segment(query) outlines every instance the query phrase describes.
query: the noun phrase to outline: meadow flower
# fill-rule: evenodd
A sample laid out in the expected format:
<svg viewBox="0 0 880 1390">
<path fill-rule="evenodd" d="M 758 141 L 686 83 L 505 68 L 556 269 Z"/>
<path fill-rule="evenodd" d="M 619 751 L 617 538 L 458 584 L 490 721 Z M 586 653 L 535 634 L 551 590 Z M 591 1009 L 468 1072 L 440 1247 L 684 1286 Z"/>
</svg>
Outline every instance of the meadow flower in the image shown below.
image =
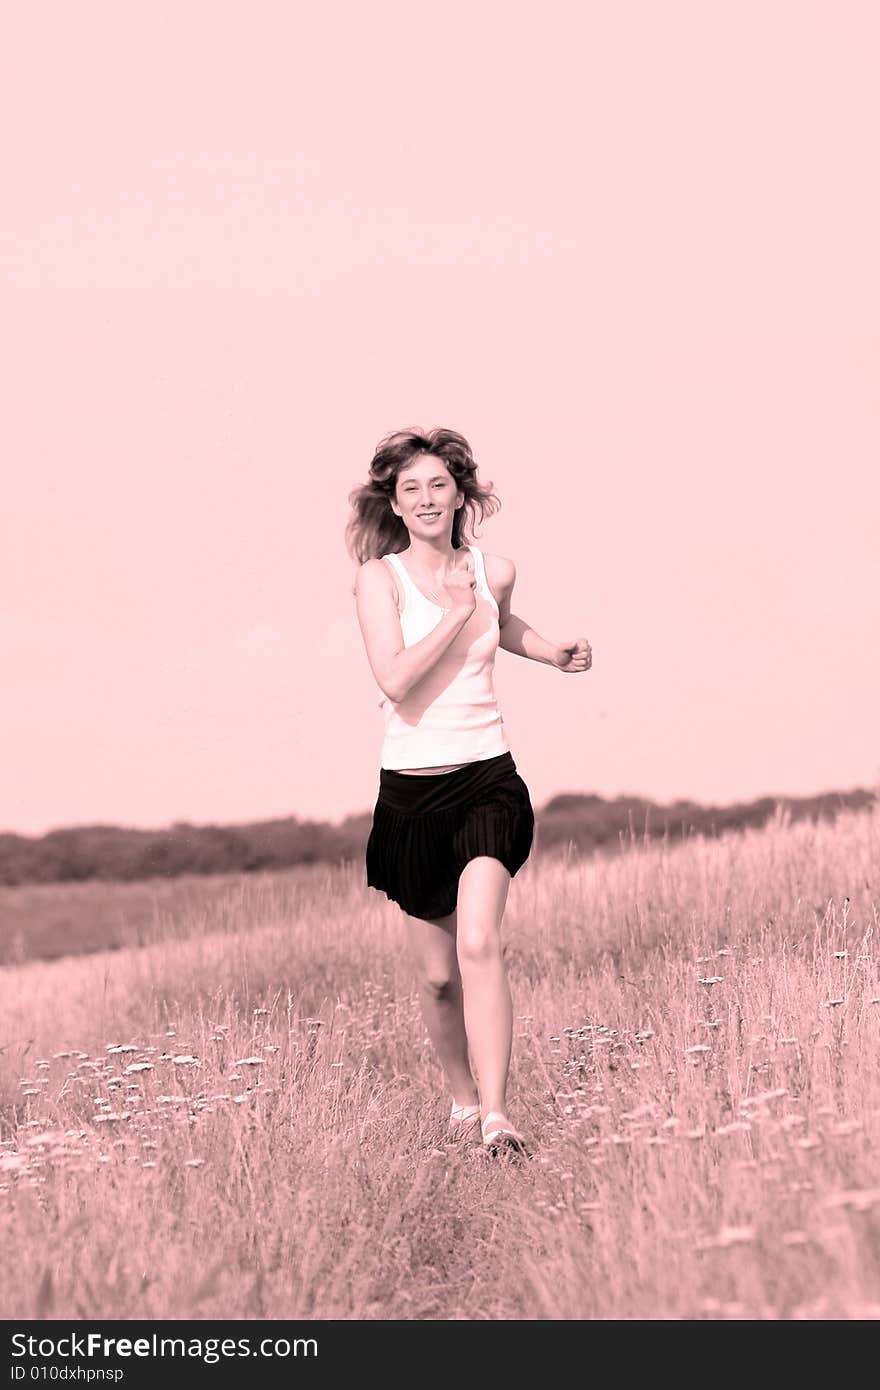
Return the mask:
<svg viewBox="0 0 880 1390">
<path fill-rule="evenodd" d="M 781 1244 L 793 1247 L 807 1244 L 809 1238 L 805 1232 L 801 1230 L 792 1230 L 781 1234 Z"/>
<path fill-rule="evenodd" d="M 47 1131 L 29 1136 L 26 1141 L 28 1145 L 33 1146 L 45 1147 L 59 1144 L 63 1144 L 65 1135 L 60 1131 Z"/>
<path fill-rule="evenodd" d="M 762 1104 L 778 1098 L 784 1097 L 789 1093 L 787 1088 L 782 1087 L 758 1093 L 744 1097 L 741 1103 L 741 1108 Z"/>
<path fill-rule="evenodd" d="M 696 1249 L 703 1250 L 722 1248 L 727 1248 L 734 1245 L 749 1243 L 755 1239 L 755 1230 L 750 1227 L 739 1227 L 729 1226 L 721 1229 L 716 1236 L 697 1243 Z"/>
<path fill-rule="evenodd" d="M 880 1188 L 872 1188 L 870 1189 L 853 1189 L 832 1194 L 824 1200 L 823 1205 L 834 1208 L 851 1208 L 860 1212 L 867 1211 L 880 1202 Z"/>
</svg>

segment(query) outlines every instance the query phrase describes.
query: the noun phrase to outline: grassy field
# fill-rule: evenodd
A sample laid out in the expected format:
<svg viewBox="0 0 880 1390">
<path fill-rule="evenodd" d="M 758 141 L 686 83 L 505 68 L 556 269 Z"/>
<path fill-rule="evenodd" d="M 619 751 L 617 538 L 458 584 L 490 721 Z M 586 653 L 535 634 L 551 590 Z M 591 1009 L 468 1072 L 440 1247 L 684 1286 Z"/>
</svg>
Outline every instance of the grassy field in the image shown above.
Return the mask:
<svg viewBox="0 0 880 1390">
<path fill-rule="evenodd" d="M 116 950 L 30 961 L 26 928 L 0 976 L 0 1238 L 13 1276 L 2 1281 L 0 1318 L 777 1319 L 880 1317 L 880 977 L 876 944 L 880 811 L 842 813 L 834 824 L 801 822 L 673 846 L 635 841 L 618 857 L 527 865 L 512 885 L 504 928 L 516 1017 L 509 1111 L 536 1146 L 530 1163 L 487 1159 L 478 1146 L 446 1142 L 447 1093 L 424 1036 L 399 912 L 364 886 L 360 866 L 178 886 Z M 98 919 L 113 888 L 81 885 Z"/>
<path fill-rule="evenodd" d="M 192 933 L 210 920 L 212 930 L 225 927 L 231 919 L 243 928 L 262 919 L 265 899 L 286 912 L 298 912 L 300 903 L 314 899 L 316 881 L 320 881 L 320 868 L 299 866 L 272 873 L 188 874 L 137 881 L 90 881 L 0 886 L 0 965 L 143 945 Z"/>
</svg>

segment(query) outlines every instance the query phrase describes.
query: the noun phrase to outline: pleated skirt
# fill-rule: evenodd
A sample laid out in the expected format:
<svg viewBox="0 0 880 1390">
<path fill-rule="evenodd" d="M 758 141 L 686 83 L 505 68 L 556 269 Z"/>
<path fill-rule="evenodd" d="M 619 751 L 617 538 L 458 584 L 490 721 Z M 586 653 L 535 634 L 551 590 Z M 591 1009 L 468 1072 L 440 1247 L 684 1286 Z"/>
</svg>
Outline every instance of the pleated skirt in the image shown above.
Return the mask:
<svg viewBox="0 0 880 1390">
<path fill-rule="evenodd" d="M 381 891 L 410 915 L 431 920 L 450 915 L 457 908 L 458 878 L 471 858 L 486 855 L 499 859 L 513 877 L 528 858 L 533 842 L 535 820 L 528 787 L 517 771 L 510 751 L 446 773 L 412 775 L 381 767 L 378 794 L 366 850 L 367 885 Z"/>
</svg>

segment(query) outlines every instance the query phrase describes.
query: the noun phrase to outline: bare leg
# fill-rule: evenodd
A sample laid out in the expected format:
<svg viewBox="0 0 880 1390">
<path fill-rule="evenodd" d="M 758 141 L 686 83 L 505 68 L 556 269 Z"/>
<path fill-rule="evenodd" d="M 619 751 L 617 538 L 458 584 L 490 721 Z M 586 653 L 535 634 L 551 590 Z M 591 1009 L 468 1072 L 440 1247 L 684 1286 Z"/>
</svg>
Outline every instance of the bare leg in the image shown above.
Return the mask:
<svg viewBox="0 0 880 1390">
<path fill-rule="evenodd" d="M 457 1105 L 470 1106 L 479 1103 L 479 1097 L 470 1066 L 463 1008 L 462 982 L 456 954 L 456 911 L 449 916 L 431 921 L 405 914 L 408 940 L 417 965 L 420 1001 L 424 1023 L 441 1065 L 451 1085 L 453 1100 Z"/>
<path fill-rule="evenodd" d="M 457 950 L 464 993 L 464 1016 L 468 1039 L 477 1074 L 482 1115 L 495 1110 L 505 1116 L 506 1089 L 512 1042 L 512 1001 L 501 948 L 500 928 L 510 883 L 510 874 L 500 861 L 491 856 L 480 856 L 469 861 L 459 879 L 457 915 Z"/>
</svg>

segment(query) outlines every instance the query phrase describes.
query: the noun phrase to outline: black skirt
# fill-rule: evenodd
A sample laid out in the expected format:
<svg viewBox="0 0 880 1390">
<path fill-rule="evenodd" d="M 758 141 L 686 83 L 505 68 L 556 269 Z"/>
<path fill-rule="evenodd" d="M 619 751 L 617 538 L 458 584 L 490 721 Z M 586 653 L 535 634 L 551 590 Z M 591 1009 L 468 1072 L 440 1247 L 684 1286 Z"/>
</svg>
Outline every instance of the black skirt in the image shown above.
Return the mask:
<svg viewBox="0 0 880 1390">
<path fill-rule="evenodd" d="M 367 885 L 381 891 L 410 915 L 430 920 L 450 915 L 456 908 L 459 876 L 470 859 L 484 854 L 499 859 L 513 877 L 529 857 L 534 835 L 534 814 L 527 785 L 518 773 L 510 751 L 446 773 L 408 774 L 381 767 L 378 797 L 366 850 Z"/>
</svg>

